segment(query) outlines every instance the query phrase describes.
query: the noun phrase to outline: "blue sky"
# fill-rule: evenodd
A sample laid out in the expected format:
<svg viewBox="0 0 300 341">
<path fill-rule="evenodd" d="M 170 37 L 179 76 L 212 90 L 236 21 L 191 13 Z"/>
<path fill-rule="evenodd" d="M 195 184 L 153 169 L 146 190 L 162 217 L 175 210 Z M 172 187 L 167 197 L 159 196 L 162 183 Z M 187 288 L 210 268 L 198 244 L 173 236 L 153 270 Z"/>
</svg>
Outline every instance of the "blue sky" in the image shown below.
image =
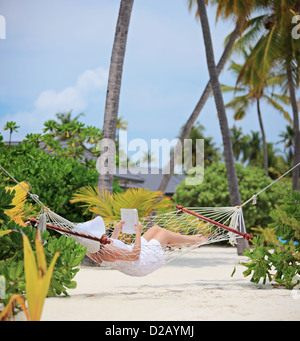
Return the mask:
<svg viewBox="0 0 300 341">
<path fill-rule="evenodd" d="M 104 112 L 107 81 L 110 59 L 120 0 L 0 0 L 0 14 L 6 18 L 6 40 L 0 40 L 0 131 L 8 140 L 8 133 L 1 130 L 7 121 L 16 121 L 20 127 L 19 132 L 12 139 L 22 140 L 28 132 L 42 132 L 43 123 L 47 120 L 54 119 L 57 112 L 72 110 L 74 114 L 85 113 L 81 120 L 87 124 L 102 128 Z M 179 131 L 193 110 L 208 80 L 208 73 L 200 23 L 195 20 L 194 13 L 189 12 L 186 0 L 135 0 L 129 31 L 122 84 L 119 113 L 128 123 L 128 139 L 142 138 L 150 142 L 151 138 L 166 138 L 170 140 L 178 136 Z M 234 24 L 228 21 L 215 23 L 215 8 L 209 8 L 208 12 L 210 21 L 216 61 L 222 53 L 224 38 L 232 31 Z M 279 134 L 287 124 L 273 108 L 263 104 L 262 112 L 268 142 L 278 142 Z M 199 117 L 199 121 L 205 127 L 207 136 L 213 136 L 217 146 L 222 143 L 220 129 L 212 96 Z M 242 127 L 245 133 L 260 130 L 255 108 L 252 108 L 242 122 L 235 123 Z M 234 85 L 234 77 L 225 69 L 219 79 L 224 83 Z M 232 112 L 228 111 L 229 127 L 233 126 Z M 233 96 L 227 94 L 224 98 L 225 102 L 229 101 Z"/>
</svg>

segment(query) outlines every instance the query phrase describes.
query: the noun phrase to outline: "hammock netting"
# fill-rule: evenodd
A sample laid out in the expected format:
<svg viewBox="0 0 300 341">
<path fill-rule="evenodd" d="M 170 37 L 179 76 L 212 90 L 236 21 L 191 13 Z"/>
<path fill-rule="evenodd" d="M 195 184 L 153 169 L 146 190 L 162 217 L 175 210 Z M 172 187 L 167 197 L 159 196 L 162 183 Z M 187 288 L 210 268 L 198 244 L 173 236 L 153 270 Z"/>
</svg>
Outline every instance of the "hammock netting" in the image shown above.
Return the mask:
<svg viewBox="0 0 300 341">
<path fill-rule="evenodd" d="M 154 262 L 159 262 L 163 265 L 185 253 L 201 246 L 223 241 L 227 241 L 234 245 L 237 241 L 237 238 L 251 239 L 250 235 L 246 233 L 245 224 L 241 207 L 219 207 L 185 208 L 181 206 L 177 206 L 177 210 L 171 212 L 139 218 L 144 228 L 143 233 L 155 225 L 167 230 L 189 236 L 203 235 L 203 238 L 199 238 L 190 242 L 180 243 L 175 246 L 165 245 L 158 245 L 154 243 L 142 244 L 141 252 L 148 261 L 151 265 L 151 256 Z M 112 221 L 104 220 L 106 233 L 105 236 L 98 236 L 83 228 L 82 224 L 77 224 L 69 221 L 60 216 L 49 209 L 44 207 L 40 214 L 37 218 L 30 219 L 31 223 L 36 224 L 40 229 L 49 228 L 73 238 L 83 246 L 87 248 L 87 254 L 92 255 L 98 252 L 112 252 L 109 249 L 106 251 L 105 244 L 110 242 L 109 237 L 119 221 Z M 132 249 L 135 239 L 135 235 L 121 234 L 118 239 L 125 243 L 129 250 Z M 106 265 L 104 261 L 102 265 Z"/>
</svg>

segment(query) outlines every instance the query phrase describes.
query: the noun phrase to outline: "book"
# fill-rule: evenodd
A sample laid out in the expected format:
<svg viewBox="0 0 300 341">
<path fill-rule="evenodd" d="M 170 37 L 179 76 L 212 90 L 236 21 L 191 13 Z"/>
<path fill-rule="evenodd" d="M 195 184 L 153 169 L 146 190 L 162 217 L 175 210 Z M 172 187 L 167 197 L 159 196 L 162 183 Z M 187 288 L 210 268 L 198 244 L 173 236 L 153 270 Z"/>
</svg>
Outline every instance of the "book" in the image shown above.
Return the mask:
<svg viewBox="0 0 300 341">
<path fill-rule="evenodd" d="M 121 209 L 121 221 L 124 221 L 125 223 L 123 226 L 122 231 L 123 233 L 130 234 L 134 234 L 135 232 L 135 225 L 137 225 L 139 220 L 138 217 L 138 211 L 135 209 Z"/>
</svg>

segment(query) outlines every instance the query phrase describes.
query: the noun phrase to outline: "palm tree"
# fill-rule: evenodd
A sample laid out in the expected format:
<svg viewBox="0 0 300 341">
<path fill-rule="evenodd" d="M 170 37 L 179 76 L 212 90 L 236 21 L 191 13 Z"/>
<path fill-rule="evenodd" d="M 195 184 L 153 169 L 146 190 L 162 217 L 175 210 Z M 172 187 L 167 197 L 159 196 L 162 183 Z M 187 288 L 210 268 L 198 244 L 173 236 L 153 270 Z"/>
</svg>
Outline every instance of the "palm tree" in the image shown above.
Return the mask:
<svg viewBox="0 0 300 341">
<path fill-rule="evenodd" d="M 283 138 L 277 143 L 284 143 L 284 151 L 286 155 L 287 162 L 291 169 L 293 162 L 293 155 L 295 154 L 294 147 L 294 131 L 292 127 L 288 125 L 286 126 L 286 130 L 281 132 L 279 136 L 279 137 Z"/>
<path fill-rule="evenodd" d="M 17 126 L 16 123 L 17 122 L 10 121 L 12 122 L 7 122 L 4 127 L 3 129 L 4 131 L 9 130 L 10 135 L 9 138 L 9 146 L 11 145 L 11 141 L 12 133 L 14 132 L 18 132 L 18 130 L 17 129 L 21 126 Z"/>
<path fill-rule="evenodd" d="M 127 130 L 128 122 L 124 120 L 122 116 L 121 116 L 117 118 L 116 131 L 116 135 L 115 140 L 116 138 L 116 152 L 119 156 L 120 159 L 120 150 L 119 135 L 119 131 L 122 130 Z"/>
<path fill-rule="evenodd" d="M 117 122 L 116 129 L 117 131 L 122 130 L 127 130 L 128 122 L 124 120 L 122 116 L 121 116 L 117 118 Z"/>
<path fill-rule="evenodd" d="M 214 55 L 208 19 L 207 17 L 205 1 L 203 0 L 197 0 L 200 19 L 204 41 L 206 54 L 207 64 L 211 82 L 214 97 L 219 119 L 223 142 L 225 162 L 227 171 L 227 177 L 229 188 L 230 198 L 232 206 L 241 205 L 241 200 L 240 196 L 236 170 L 228 124 L 221 88 L 218 77 L 218 74 L 214 59 Z"/>
<path fill-rule="evenodd" d="M 58 120 L 59 121 L 49 120 L 44 123 L 44 127 L 43 132 L 45 133 L 49 131 L 53 136 L 56 131 L 58 137 L 60 141 L 64 141 L 68 140 L 74 131 L 74 128 L 78 130 L 78 126 L 79 126 L 83 127 L 83 123 L 78 122 L 78 120 L 80 116 L 84 116 L 84 113 L 81 113 L 76 116 L 72 118 L 72 110 L 69 110 L 71 111 L 58 113 L 57 112 L 56 116 Z"/>
<path fill-rule="evenodd" d="M 236 25 L 234 31 L 231 33 L 226 41 L 226 45 L 223 53 L 217 65 L 217 72 L 219 76 L 227 61 L 235 42 L 241 33 L 250 30 L 251 32 L 253 24 L 255 26 L 256 22 L 249 18 L 251 11 L 256 4 L 256 1 L 252 0 L 245 1 L 212 1 L 217 4 L 217 20 L 221 14 L 223 18 L 227 19 L 233 16 L 235 19 Z M 211 80 L 209 80 L 203 92 L 192 113 L 180 133 L 179 140 L 170 157 L 168 169 L 170 169 L 169 174 L 164 174 L 160 183 L 159 190 L 165 192 L 174 170 L 174 165 L 178 163 L 177 159 L 180 159 L 180 151 L 185 139 L 188 138 L 192 128 L 203 108 L 212 91 Z M 190 10 L 197 4 L 197 0 L 188 0 L 189 8 Z M 196 15 L 197 19 L 199 16 L 199 12 L 197 9 Z"/>
<path fill-rule="evenodd" d="M 238 128 L 234 125 L 230 130 L 232 144 L 233 148 L 233 152 L 235 159 L 238 162 L 241 158 L 241 162 L 245 162 L 247 161 L 249 146 L 250 136 L 248 135 L 244 135 L 242 131 L 242 127 Z"/>
<path fill-rule="evenodd" d="M 281 72 L 285 72 L 286 76 L 286 82 L 284 82 L 282 87 L 284 92 L 288 90 L 293 113 L 294 145 L 294 166 L 300 162 L 300 140 L 299 121 L 297 103 L 295 93 L 295 89 L 299 87 L 300 83 L 300 39 L 293 39 L 291 32 L 293 28 L 292 17 L 299 11 L 300 7 L 299 0 L 271 0 L 266 2 L 266 7 L 269 11 L 265 16 L 265 31 L 262 31 L 261 37 L 256 44 L 240 73 L 241 78 L 249 65 L 256 65 L 258 73 L 261 75 L 267 74 L 271 68 L 275 66 Z M 293 189 L 299 191 L 299 168 L 295 168 L 293 172 Z"/>
<path fill-rule="evenodd" d="M 45 128 L 43 130 L 44 133 L 48 132 L 49 130 L 50 134 L 52 134 L 53 134 L 53 136 L 58 129 L 59 125 L 59 123 L 53 120 L 49 120 L 45 122 L 44 125 Z"/>
<path fill-rule="evenodd" d="M 231 91 L 244 93 L 243 95 L 237 96 L 232 100 L 226 104 L 226 108 L 230 108 L 234 110 L 234 120 L 242 120 L 246 115 L 247 110 L 252 104 L 256 104 L 258 119 L 262 136 L 263 148 L 263 164 L 266 172 L 268 175 L 268 157 L 266 136 L 261 113 L 261 100 L 265 100 L 279 112 L 291 123 L 293 122 L 288 113 L 279 102 L 280 101 L 285 104 L 289 103 L 289 97 L 284 95 L 273 93 L 269 94 L 265 91 L 270 87 L 274 88 L 274 86 L 281 84 L 284 77 L 284 75 L 277 75 L 272 72 L 263 75 L 262 79 L 255 68 L 255 65 L 249 65 L 249 68 L 244 73 L 242 78 L 239 78 L 239 87 L 222 86 L 222 91 Z M 243 66 L 234 62 L 232 62 L 229 68 L 231 70 L 238 76 Z M 248 56 L 247 52 L 243 50 L 245 60 L 247 60 Z"/>
<path fill-rule="evenodd" d="M 259 156 L 260 152 L 262 148 L 262 138 L 260 137 L 260 133 L 258 132 L 251 131 L 250 139 L 249 140 L 248 145 L 248 149 L 246 150 L 245 159 L 248 160 L 248 165 L 256 166 L 258 164 Z"/>
<path fill-rule="evenodd" d="M 158 161 L 156 157 L 154 156 L 153 152 L 147 151 L 146 150 L 143 154 L 141 161 L 141 164 L 144 165 L 149 168 L 152 162 L 153 163 L 154 163 Z"/>
<path fill-rule="evenodd" d="M 272 179 L 276 179 L 281 175 L 286 172 L 289 168 L 285 159 L 283 155 L 279 154 L 280 150 L 276 148 L 274 144 L 272 143 L 267 143 L 267 147 L 269 164 L 269 175 Z"/>
<path fill-rule="evenodd" d="M 72 110 L 71 110 L 68 112 L 57 113 L 56 116 L 59 121 L 58 123 L 61 125 L 64 124 L 68 124 L 72 123 L 77 122 L 80 116 L 84 116 L 84 113 L 81 113 L 76 116 L 73 119 L 72 116 Z"/>
<path fill-rule="evenodd" d="M 131 14 L 134 0 L 121 0 L 114 41 L 111 58 L 106 99 L 103 129 L 103 134 L 101 146 L 101 150 L 98 167 L 99 174 L 98 181 L 98 187 L 100 191 L 106 190 L 112 193 L 113 187 L 113 171 L 115 163 L 115 150 L 112 146 L 115 142 L 119 103 L 122 75 L 125 53 L 128 32 Z"/>
<path fill-rule="evenodd" d="M 204 140 L 204 148 L 205 152 L 204 159 L 204 166 L 209 166 L 213 162 L 217 162 L 221 160 L 221 156 L 220 153 L 219 148 L 216 147 L 212 137 L 206 137 L 204 134 L 205 127 L 198 122 L 191 129 L 190 133 L 188 137 L 192 141 L 191 148 L 191 153 L 188 155 L 182 151 L 182 156 L 181 161 L 183 160 L 194 167 L 196 166 L 197 140 Z M 192 160 L 187 160 L 190 156 Z M 184 129 L 184 127 L 181 128 Z"/>
</svg>

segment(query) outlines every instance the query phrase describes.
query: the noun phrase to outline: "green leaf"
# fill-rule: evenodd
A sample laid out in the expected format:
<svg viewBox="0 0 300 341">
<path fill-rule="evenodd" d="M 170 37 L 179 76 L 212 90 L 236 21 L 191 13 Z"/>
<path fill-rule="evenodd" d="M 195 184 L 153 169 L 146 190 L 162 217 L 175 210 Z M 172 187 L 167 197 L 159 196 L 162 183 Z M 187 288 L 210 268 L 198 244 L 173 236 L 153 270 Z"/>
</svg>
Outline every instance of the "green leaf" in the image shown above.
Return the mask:
<svg viewBox="0 0 300 341">
<path fill-rule="evenodd" d="M 233 272 L 231 273 L 231 277 L 233 277 L 236 271 L 236 266 L 235 264 Z"/>
</svg>

